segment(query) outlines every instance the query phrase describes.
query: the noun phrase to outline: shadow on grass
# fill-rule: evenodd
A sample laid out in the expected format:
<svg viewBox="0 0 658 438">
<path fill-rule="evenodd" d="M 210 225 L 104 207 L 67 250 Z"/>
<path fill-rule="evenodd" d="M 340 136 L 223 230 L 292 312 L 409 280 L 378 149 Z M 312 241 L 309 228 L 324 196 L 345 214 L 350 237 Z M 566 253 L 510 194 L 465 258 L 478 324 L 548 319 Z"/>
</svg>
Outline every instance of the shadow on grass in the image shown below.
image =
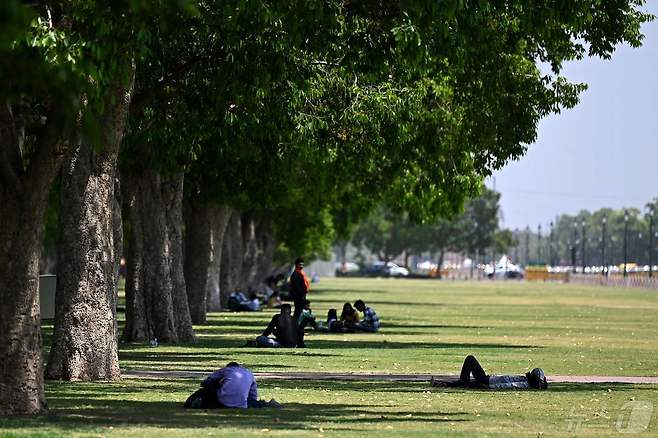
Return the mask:
<svg viewBox="0 0 658 438">
<path fill-rule="evenodd" d="M 184 410 L 182 405 L 186 396 L 198 387 L 189 380 L 177 379 L 165 382 L 138 381 L 127 385 L 121 382 L 113 383 L 91 383 L 49 382 L 47 389 L 50 410 L 48 414 L 34 417 L 0 418 L 0 428 L 42 428 L 50 432 L 55 430 L 97 434 L 101 428 L 136 427 L 153 427 L 173 429 L 197 429 L 209 427 L 237 428 L 247 430 L 314 430 L 318 422 L 328 422 L 338 425 L 362 425 L 367 430 L 369 424 L 404 422 L 438 423 L 464 421 L 465 412 L 420 412 L 411 408 L 397 409 L 391 405 L 364 403 L 285 403 L 285 409 L 250 409 Z M 320 391 L 325 390 L 381 390 L 382 385 L 386 391 L 407 392 L 410 385 L 393 382 L 379 382 L 375 385 L 361 382 L 315 382 L 311 381 L 295 382 L 270 381 L 267 385 L 287 389 L 301 388 Z M 149 400 L 138 399 L 140 394 Z M 331 394 L 327 394 L 327 399 L 332 400 Z"/>
<path fill-rule="evenodd" d="M 532 345 L 515 345 L 492 343 L 454 343 L 432 342 L 405 342 L 381 340 L 365 341 L 361 339 L 356 339 L 352 342 L 346 342 L 342 340 L 337 340 L 323 339 L 314 337 L 308 339 L 307 346 L 311 349 L 317 348 L 322 349 L 354 348 L 391 349 L 458 349 L 468 351 L 475 349 L 495 349 L 499 348 L 506 349 L 526 349 L 531 348 L 536 349 L 544 347 Z"/>
</svg>

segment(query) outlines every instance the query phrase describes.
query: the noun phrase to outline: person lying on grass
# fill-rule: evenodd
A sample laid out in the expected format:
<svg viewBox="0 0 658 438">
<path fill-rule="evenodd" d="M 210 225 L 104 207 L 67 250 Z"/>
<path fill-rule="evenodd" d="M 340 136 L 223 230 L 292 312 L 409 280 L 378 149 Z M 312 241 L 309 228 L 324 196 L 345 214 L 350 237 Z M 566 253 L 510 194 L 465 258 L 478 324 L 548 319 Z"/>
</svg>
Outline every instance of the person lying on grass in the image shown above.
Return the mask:
<svg viewBox="0 0 658 438">
<path fill-rule="evenodd" d="M 357 300 L 354 305 L 354 306 L 359 312 L 363 312 L 364 316 L 363 320 L 354 326 L 355 330 L 359 331 L 370 332 L 377 332 L 380 327 L 380 322 L 378 317 L 375 311 L 371 307 L 367 307 L 362 300 Z"/>
<path fill-rule="evenodd" d="M 234 362 L 229 362 L 227 366 L 216 371 L 201 382 L 201 388 L 193 393 L 185 402 L 184 408 L 193 409 L 232 408 L 263 408 L 267 407 L 282 408 L 281 404 L 272 399 L 268 402 L 258 399 L 258 390 L 256 381 L 251 371 Z"/>
<path fill-rule="evenodd" d="M 487 375 L 482 367 L 474 356 L 470 355 L 465 358 L 460 375 L 459 380 L 436 379 L 432 377 L 431 382 L 431 386 L 438 387 L 452 387 L 471 388 L 494 389 L 547 389 L 547 381 L 544 373 L 541 368 L 536 368 L 524 375 Z M 473 378 L 471 381 L 471 374 Z"/>
</svg>

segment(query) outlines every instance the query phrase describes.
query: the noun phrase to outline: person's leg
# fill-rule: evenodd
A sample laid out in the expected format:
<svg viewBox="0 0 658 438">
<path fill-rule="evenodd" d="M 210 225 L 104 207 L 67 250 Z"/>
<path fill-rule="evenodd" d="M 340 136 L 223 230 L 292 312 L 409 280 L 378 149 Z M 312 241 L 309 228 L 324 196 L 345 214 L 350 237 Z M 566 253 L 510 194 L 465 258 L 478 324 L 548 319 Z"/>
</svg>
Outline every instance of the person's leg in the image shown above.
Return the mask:
<svg viewBox="0 0 658 438">
<path fill-rule="evenodd" d="M 263 336 L 261 335 L 256 338 L 257 345 L 260 347 L 277 347 L 280 345 L 279 344 L 276 340 L 269 337 Z"/>
<path fill-rule="evenodd" d="M 472 373 L 475 383 L 479 385 L 487 385 L 489 380 L 484 370 L 474 356 L 470 355 L 465 358 L 460 375 L 460 381 L 466 383 L 470 383 L 470 376 Z"/>
<path fill-rule="evenodd" d="M 362 323 L 359 323 L 354 326 L 355 330 L 360 331 L 372 333 L 377 332 L 377 329 L 367 324 L 360 322 Z"/>
<path fill-rule="evenodd" d="M 305 302 L 306 302 L 305 298 L 301 298 L 303 299 L 295 299 L 294 302 L 294 311 L 292 317 L 296 320 L 298 321 L 301 314 L 305 306 Z"/>
</svg>

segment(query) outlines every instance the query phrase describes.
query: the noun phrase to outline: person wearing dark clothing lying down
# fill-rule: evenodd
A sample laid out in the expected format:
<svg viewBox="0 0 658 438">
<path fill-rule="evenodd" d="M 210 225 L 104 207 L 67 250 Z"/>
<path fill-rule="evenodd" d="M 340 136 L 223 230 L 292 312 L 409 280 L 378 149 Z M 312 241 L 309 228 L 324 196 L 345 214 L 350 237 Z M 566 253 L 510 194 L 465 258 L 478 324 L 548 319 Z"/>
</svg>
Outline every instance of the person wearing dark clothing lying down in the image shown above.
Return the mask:
<svg viewBox="0 0 658 438">
<path fill-rule="evenodd" d="M 185 403 L 183 407 L 192 409 L 199 408 L 203 409 L 220 408 L 244 408 L 283 407 L 273 399 L 268 402 L 258 399 L 258 390 L 256 381 L 251 371 L 234 362 L 230 362 L 227 366 L 216 371 L 201 382 L 201 388 L 191 395 Z"/>
<path fill-rule="evenodd" d="M 487 389 L 547 389 L 547 381 L 542 369 L 536 368 L 524 375 L 487 375 L 482 367 L 474 356 L 470 355 L 465 358 L 458 381 L 450 380 L 436 379 L 432 378 L 431 382 L 431 386 L 444 387 L 482 388 Z"/>
<path fill-rule="evenodd" d="M 273 316 L 269 324 L 262 334 L 256 338 L 257 345 L 263 347 L 295 347 L 301 341 L 303 346 L 303 335 L 300 340 L 297 320 L 291 317 L 291 306 L 288 304 L 283 304 L 280 309 L 280 313 Z M 274 338 L 269 337 L 273 334 Z"/>
</svg>

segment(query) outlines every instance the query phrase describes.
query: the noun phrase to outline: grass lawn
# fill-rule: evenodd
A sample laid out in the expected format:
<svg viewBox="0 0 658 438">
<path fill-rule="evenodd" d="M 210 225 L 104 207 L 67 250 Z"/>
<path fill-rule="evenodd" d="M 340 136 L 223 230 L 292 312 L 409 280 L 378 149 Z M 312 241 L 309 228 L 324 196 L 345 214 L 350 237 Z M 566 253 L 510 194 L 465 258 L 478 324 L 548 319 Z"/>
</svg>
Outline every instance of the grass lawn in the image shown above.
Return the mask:
<svg viewBox="0 0 658 438">
<path fill-rule="evenodd" d="M 655 337 L 658 322 L 658 295 L 657 291 L 507 282 L 468 283 L 413 280 L 390 280 L 334 279 L 315 284 L 309 298 L 316 314 L 322 319 L 330 307 L 340 308 L 343 302 L 361 298 L 378 312 L 383 325 L 380 334 L 308 334 L 306 350 L 268 350 L 243 347 L 246 339 L 258 335 L 274 312 L 210 315 L 208 326 L 197 327 L 199 341 L 196 347 L 121 345 L 120 358 L 123 369 L 211 371 L 234 359 L 257 371 L 334 371 L 456 374 L 465 355 L 477 355 L 489 373 L 519 373 L 540 365 L 549 375 L 658 375 L 658 342 Z M 199 382 L 189 379 L 128 379 L 112 383 L 83 383 L 47 382 L 50 413 L 42 417 L 0 420 L 0 436 L 115 436 L 138 435 L 196 436 L 205 435 L 250 436 L 284 435 L 315 436 L 361 436 L 375 433 L 388 436 L 589 436 L 618 435 L 617 428 L 627 428 L 632 407 L 635 425 L 642 424 L 642 415 L 653 415 L 645 436 L 658 434 L 658 409 L 642 411 L 642 407 L 658 406 L 658 385 L 553 384 L 547 392 L 497 392 L 430 388 L 423 382 L 259 381 L 262 398 L 274 397 L 287 406 L 282 410 L 187 412 L 180 407 Z"/>
</svg>

